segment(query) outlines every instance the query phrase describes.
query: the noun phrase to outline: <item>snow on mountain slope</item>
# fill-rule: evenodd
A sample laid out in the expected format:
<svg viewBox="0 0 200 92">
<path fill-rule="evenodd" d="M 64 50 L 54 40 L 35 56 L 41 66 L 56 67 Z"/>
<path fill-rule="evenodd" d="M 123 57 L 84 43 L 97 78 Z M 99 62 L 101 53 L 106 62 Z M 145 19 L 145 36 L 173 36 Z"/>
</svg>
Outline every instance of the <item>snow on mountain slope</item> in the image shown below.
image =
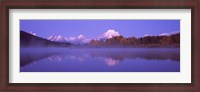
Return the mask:
<svg viewBox="0 0 200 92">
<path fill-rule="evenodd" d="M 82 44 L 89 43 L 90 42 L 90 38 L 89 40 L 86 36 L 82 35 L 80 35 L 76 37 L 65 37 L 65 40 L 72 43 L 77 44 Z"/>
<path fill-rule="evenodd" d="M 162 33 L 158 36 L 171 36 L 169 35 L 180 33 L 179 31 L 173 31 L 175 32 L 166 33 Z"/>
<path fill-rule="evenodd" d="M 62 42 L 69 42 L 75 44 L 85 44 L 90 42 L 92 40 L 90 39 L 89 39 L 85 36 L 81 34 L 77 36 L 66 37 L 60 36 L 62 35 L 55 36 L 51 36 L 47 38 L 47 39 L 51 41 Z M 116 36 L 120 36 L 119 32 L 118 32 L 114 30 L 108 30 L 96 39 L 100 40 L 104 40 L 109 39 Z"/>
<path fill-rule="evenodd" d="M 60 35 L 56 35 L 58 36 L 49 36 L 47 39 L 51 41 L 60 42 L 69 42 L 75 44 L 83 44 L 91 42 L 90 41 L 90 39 L 87 39 L 86 36 L 82 35 L 80 35 L 76 37 L 64 37 Z"/>
<path fill-rule="evenodd" d="M 142 37 L 153 36 L 169 36 L 174 34 L 181 33 L 178 31 L 173 31 L 175 32 L 164 33 L 158 34 L 160 35 L 154 35 L 146 34 Z"/>
<path fill-rule="evenodd" d="M 57 36 L 51 36 L 47 38 L 48 40 L 58 42 L 66 42 L 66 40 L 64 39 L 65 38 L 60 35 Z"/>
<path fill-rule="evenodd" d="M 97 38 L 100 40 L 110 39 L 111 38 L 116 36 L 120 36 L 119 32 L 116 31 L 111 29 L 112 30 L 108 30 L 104 33 L 102 33 L 104 34 Z"/>
</svg>

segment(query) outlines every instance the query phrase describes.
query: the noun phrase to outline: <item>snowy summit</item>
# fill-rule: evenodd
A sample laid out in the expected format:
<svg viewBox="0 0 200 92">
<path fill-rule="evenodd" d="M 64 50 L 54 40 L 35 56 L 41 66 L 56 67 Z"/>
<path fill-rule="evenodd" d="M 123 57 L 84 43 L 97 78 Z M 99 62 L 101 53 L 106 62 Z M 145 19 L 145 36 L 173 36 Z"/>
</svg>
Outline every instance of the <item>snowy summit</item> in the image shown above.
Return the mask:
<svg viewBox="0 0 200 92">
<path fill-rule="evenodd" d="M 104 34 L 99 37 L 100 40 L 109 39 L 116 36 L 120 36 L 119 32 L 118 32 L 114 30 L 108 30 L 107 32 L 103 33 Z"/>
<path fill-rule="evenodd" d="M 48 40 L 58 42 L 66 42 L 66 40 L 64 39 L 65 38 L 60 35 L 57 36 L 51 36 L 47 38 Z"/>
</svg>

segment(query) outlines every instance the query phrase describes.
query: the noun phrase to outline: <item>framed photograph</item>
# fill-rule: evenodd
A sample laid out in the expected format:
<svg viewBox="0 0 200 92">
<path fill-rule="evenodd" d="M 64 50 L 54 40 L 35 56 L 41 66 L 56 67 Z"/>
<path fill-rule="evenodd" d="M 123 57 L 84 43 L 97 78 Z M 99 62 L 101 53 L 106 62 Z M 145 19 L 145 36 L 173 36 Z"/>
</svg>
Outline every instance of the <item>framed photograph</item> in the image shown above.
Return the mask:
<svg viewBox="0 0 200 92">
<path fill-rule="evenodd" d="M 87 0 L 83 1 L 79 0 L 55 1 L 39 1 L 2 1 L 1 4 L 1 73 L 1 90 L 10 90 L 15 91 L 22 90 L 35 92 L 36 91 L 93 91 L 97 90 L 102 91 L 162 91 L 184 91 L 188 92 L 195 91 L 199 91 L 198 75 L 199 71 L 198 67 L 199 55 L 199 6 L 198 0 L 173 0 L 175 1 L 165 0 L 161 1 L 149 0 L 139 1 L 135 0 L 131 1 L 129 0 L 93 1 Z"/>
</svg>

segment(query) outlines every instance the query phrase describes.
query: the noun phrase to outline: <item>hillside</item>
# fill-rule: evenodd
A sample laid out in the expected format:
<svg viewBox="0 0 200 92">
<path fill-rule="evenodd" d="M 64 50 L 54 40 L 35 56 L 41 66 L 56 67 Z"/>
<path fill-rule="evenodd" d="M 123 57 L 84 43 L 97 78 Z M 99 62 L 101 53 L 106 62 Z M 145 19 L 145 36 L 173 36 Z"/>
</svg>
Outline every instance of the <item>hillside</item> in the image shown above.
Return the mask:
<svg viewBox="0 0 200 92">
<path fill-rule="evenodd" d="M 26 32 L 22 31 L 20 31 L 20 46 L 23 47 L 68 47 L 72 45 L 71 43 L 63 42 L 56 42 L 50 41 L 46 39 L 39 37 L 36 36 Z"/>
</svg>

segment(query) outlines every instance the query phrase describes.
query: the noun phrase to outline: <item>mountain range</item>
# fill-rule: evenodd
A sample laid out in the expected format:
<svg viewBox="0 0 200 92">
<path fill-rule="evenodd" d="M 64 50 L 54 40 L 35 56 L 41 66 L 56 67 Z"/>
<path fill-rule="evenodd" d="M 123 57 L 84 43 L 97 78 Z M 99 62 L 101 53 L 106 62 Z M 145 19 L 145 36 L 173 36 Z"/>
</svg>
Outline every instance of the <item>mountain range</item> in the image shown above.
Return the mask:
<svg viewBox="0 0 200 92">
<path fill-rule="evenodd" d="M 39 47 L 39 46 L 46 47 L 54 47 L 52 46 L 61 47 L 68 47 L 72 45 L 80 45 L 89 44 L 91 40 L 95 40 L 101 42 L 105 42 L 106 39 L 110 40 L 112 38 L 117 37 L 121 37 L 119 36 L 123 37 L 120 33 L 114 30 L 107 30 L 107 31 L 95 39 L 90 39 L 83 35 L 79 35 L 75 37 L 71 36 L 72 37 L 64 37 L 60 35 L 56 35 L 50 36 L 49 37 L 45 39 L 45 38 L 38 37 L 35 33 L 31 32 L 29 33 L 22 31 L 20 31 L 20 46 L 26 46 L 24 47 L 28 46 Z M 163 33 L 157 36 L 171 36 L 169 35 L 180 33 L 178 32 L 175 32 L 171 33 Z M 147 34 L 142 37 L 144 37 L 153 36 L 151 35 Z M 139 39 L 143 38 L 141 37 L 142 38 L 137 38 Z"/>
<path fill-rule="evenodd" d="M 89 43 L 92 39 L 90 39 L 85 36 L 81 34 L 75 37 L 71 36 L 72 37 L 65 37 L 60 35 L 56 35 L 50 36 L 46 39 L 48 40 L 56 42 L 69 42 L 75 44 L 80 44 L 78 45 L 83 44 Z M 112 29 L 108 30 L 94 40 L 105 41 L 107 39 L 109 39 L 117 36 L 121 36 L 122 35 L 118 32 Z M 177 32 L 166 33 L 162 33 L 158 36 L 168 36 L 174 34 L 179 33 L 178 30 Z M 154 35 L 146 34 L 142 37 L 151 36 L 152 36 Z"/>
<path fill-rule="evenodd" d="M 48 40 L 56 42 L 68 42 L 79 45 L 81 44 L 85 44 L 90 42 L 90 39 L 86 38 L 86 36 L 82 35 L 80 35 L 76 37 L 64 37 L 60 35 L 53 35 L 55 36 L 50 36 L 46 39 Z"/>
<path fill-rule="evenodd" d="M 68 47 L 72 45 L 81 45 L 89 43 L 91 39 L 89 39 L 85 36 L 83 35 L 79 35 L 76 37 L 64 37 L 60 35 L 56 35 L 50 36 L 49 37 L 45 39 L 45 38 L 38 37 L 36 34 L 37 33 L 29 32 L 30 33 L 21 30 L 20 33 L 20 46 L 25 47 L 56 47 L 54 46 L 59 47 Z M 120 34 L 114 30 L 108 30 L 107 32 L 103 33 L 104 34 L 100 36 L 96 39 L 101 40 L 105 40 L 116 36 L 120 36 Z"/>
<path fill-rule="evenodd" d="M 55 36 L 50 36 L 46 39 L 48 40 L 58 42 L 69 42 L 75 44 L 84 44 L 89 43 L 91 39 L 89 39 L 85 36 L 84 35 L 80 35 L 76 37 L 66 37 L 59 35 L 53 35 Z M 100 41 L 104 40 L 103 41 L 107 39 L 109 39 L 116 36 L 120 36 L 120 35 L 117 31 L 113 30 L 107 30 L 107 31 L 97 38 L 97 40 L 102 40 Z"/>
</svg>

